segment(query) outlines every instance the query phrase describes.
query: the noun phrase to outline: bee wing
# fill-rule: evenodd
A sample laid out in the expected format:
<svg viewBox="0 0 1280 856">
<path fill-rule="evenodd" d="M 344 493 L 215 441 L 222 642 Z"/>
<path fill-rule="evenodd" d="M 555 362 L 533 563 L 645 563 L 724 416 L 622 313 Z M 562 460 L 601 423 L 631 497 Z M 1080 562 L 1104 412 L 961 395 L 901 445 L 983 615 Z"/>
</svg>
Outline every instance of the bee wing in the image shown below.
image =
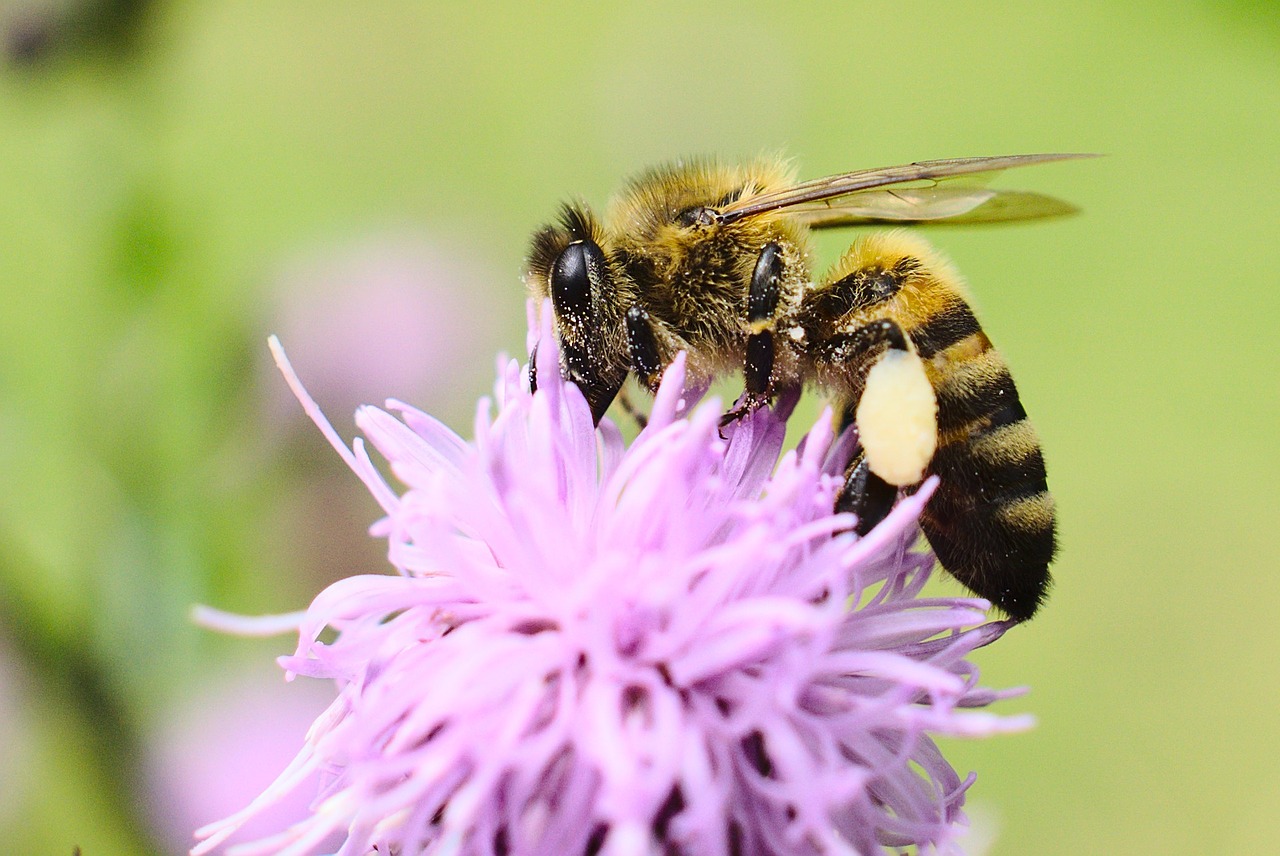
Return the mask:
<svg viewBox="0 0 1280 856">
<path fill-rule="evenodd" d="M 805 205 L 811 209 L 813 203 L 828 202 L 827 208 L 834 208 L 838 201 L 891 186 L 899 191 L 948 189 L 942 195 L 955 194 L 949 199 L 938 202 L 938 210 L 946 211 L 958 206 L 960 213 L 942 214 L 922 218 L 917 214 L 909 218 L 885 218 L 877 216 L 872 219 L 941 219 L 967 213 L 992 198 L 980 199 L 966 207 L 960 202 L 964 190 L 973 193 L 996 174 L 1008 169 L 1048 162 L 1095 156 L 1087 154 L 1053 153 L 1041 154 L 931 160 L 899 166 L 857 171 L 800 183 L 780 190 L 744 198 L 727 206 L 719 212 L 719 222 L 729 222 L 770 211 Z M 918 206 L 918 210 L 928 210 L 928 205 Z"/>
<path fill-rule="evenodd" d="M 1063 216 L 1079 212 L 1077 207 L 1054 197 L 1023 191 L 1002 191 L 940 185 L 934 187 L 872 190 L 858 193 L 843 200 L 826 200 L 796 205 L 788 211 L 813 229 L 880 223 L 926 223 L 938 221 L 948 224 L 996 223 Z"/>
</svg>

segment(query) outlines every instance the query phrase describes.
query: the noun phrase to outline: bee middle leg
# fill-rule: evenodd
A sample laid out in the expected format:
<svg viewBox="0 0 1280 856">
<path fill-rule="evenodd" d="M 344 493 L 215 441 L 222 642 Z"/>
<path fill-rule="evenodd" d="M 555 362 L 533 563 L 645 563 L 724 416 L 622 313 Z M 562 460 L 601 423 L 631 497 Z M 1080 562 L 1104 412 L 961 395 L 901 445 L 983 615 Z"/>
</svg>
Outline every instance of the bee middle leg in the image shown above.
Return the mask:
<svg viewBox="0 0 1280 856">
<path fill-rule="evenodd" d="M 752 275 L 748 294 L 747 317 L 750 332 L 747 339 L 745 361 L 743 372 L 745 389 L 742 403 L 723 417 L 720 423 L 723 427 L 741 418 L 751 411 L 768 403 L 770 395 L 775 353 L 772 326 L 780 296 L 780 284 L 783 272 L 782 250 L 779 244 L 771 242 L 762 249 Z"/>
</svg>

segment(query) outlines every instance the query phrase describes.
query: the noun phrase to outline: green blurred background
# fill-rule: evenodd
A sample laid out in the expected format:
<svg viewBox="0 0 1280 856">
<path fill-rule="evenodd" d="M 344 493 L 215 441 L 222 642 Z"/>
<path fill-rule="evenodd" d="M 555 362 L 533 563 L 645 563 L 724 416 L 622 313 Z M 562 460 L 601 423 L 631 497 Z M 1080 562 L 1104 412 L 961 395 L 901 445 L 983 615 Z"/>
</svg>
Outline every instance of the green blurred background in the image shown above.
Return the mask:
<svg viewBox="0 0 1280 856">
<path fill-rule="evenodd" d="M 192 602 L 252 613 L 299 609 L 332 578 L 384 567 L 379 546 L 362 533 L 377 509 L 288 400 L 266 357 L 265 335 L 279 331 L 305 380 L 347 437 L 355 403 L 402 396 L 468 432 L 475 398 L 489 388 L 493 353 L 523 349 L 524 304 L 518 274 L 528 234 L 569 194 L 600 204 L 623 177 L 653 162 L 697 152 L 736 157 L 785 150 L 808 176 L 934 157 L 1050 151 L 1104 151 L 1105 160 L 1036 167 L 1002 181 L 1073 200 L 1085 213 L 1057 223 L 930 232 L 970 278 L 988 330 L 1007 356 L 1047 449 L 1064 542 L 1055 592 L 1043 616 L 978 656 L 989 684 L 1033 687 L 1003 710 L 1035 712 L 1041 724 L 1030 734 L 945 747 L 961 770 L 974 769 L 975 851 L 1009 854 L 1274 852 L 1280 801 L 1280 575 L 1276 574 L 1280 303 L 1280 8 L 1271 2 L 704 4 L 473 4 L 10 0 L 0 7 L 5 54 L 0 91 L 0 840 L 29 853 L 142 854 L 184 850 L 190 826 L 236 806 L 212 802 L 239 751 L 246 782 L 290 754 L 321 698 L 301 683 L 284 686 L 271 660 L 290 640 L 225 640 L 189 624 Z M 822 240 L 830 261 L 850 234 Z"/>
</svg>

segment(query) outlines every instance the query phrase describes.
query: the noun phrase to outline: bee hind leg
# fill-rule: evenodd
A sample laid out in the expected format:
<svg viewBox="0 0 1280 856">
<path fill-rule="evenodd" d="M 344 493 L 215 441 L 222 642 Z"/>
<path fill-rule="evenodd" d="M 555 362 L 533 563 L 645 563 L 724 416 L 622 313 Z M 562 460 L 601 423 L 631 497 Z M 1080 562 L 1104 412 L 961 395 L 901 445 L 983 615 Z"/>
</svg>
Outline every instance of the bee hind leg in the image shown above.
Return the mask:
<svg viewBox="0 0 1280 856">
<path fill-rule="evenodd" d="M 937 446 L 937 400 L 925 367 L 897 322 L 887 318 L 873 321 L 847 333 L 842 333 L 820 343 L 817 350 L 819 361 L 827 363 L 827 370 L 841 373 L 850 390 L 858 390 L 855 417 L 859 433 L 859 441 L 872 471 L 889 483 L 901 487 L 917 484 L 922 478 Z"/>
<path fill-rule="evenodd" d="M 898 324 L 890 319 L 880 319 L 820 343 L 821 358 L 831 364 L 849 367 L 851 386 L 862 390 L 859 400 L 842 409 L 841 431 L 857 424 L 860 447 L 846 470 L 845 481 L 835 501 L 835 511 L 857 514 L 856 532 L 864 536 L 888 515 L 897 499 L 899 488 L 919 483 L 934 452 L 937 434 L 935 397 L 917 357 L 910 350 L 908 339 Z"/>
<path fill-rule="evenodd" d="M 836 499 L 835 511 L 839 513 L 853 512 L 858 518 L 854 528 L 858 535 L 865 536 L 889 514 L 897 498 L 898 488 L 890 484 L 871 471 L 864 452 L 860 450 L 846 471 L 845 481 Z"/>
<path fill-rule="evenodd" d="M 840 334 L 819 343 L 815 350 L 820 361 L 832 364 L 849 364 L 864 357 L 882 346 L 893 350 L 908 351 L 906 335 L 895 321 L 888 319 L 881 319 L 869 323 L 849 333 Z M 865 369 L 871 368 L 869 361 Z"/>
</svg>

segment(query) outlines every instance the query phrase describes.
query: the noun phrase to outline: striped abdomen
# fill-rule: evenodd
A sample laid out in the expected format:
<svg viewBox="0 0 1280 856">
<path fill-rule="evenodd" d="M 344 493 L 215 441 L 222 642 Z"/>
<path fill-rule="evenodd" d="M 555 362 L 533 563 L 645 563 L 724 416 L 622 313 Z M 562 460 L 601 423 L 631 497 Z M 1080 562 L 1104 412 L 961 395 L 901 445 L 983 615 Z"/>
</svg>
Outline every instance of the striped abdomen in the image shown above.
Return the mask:
<svg viewBox="0 0 1280 856">
<path fill-rule="evenodd" d="M 1018 620 L 1029 619 L 1044 599 L 1049 581 L 1048 566 L 1055 553 L 1054 508 L 1039 442 L 1023 408 L 1005 362 L 986 337 L 967 304 L 957 297 L 909 333 L 926 366 L 938 400 L 938 448 L 928 470 L 942 482 L 921 516 L 921 526 L 943 567 L 962 583 Z"/>
</svg>

